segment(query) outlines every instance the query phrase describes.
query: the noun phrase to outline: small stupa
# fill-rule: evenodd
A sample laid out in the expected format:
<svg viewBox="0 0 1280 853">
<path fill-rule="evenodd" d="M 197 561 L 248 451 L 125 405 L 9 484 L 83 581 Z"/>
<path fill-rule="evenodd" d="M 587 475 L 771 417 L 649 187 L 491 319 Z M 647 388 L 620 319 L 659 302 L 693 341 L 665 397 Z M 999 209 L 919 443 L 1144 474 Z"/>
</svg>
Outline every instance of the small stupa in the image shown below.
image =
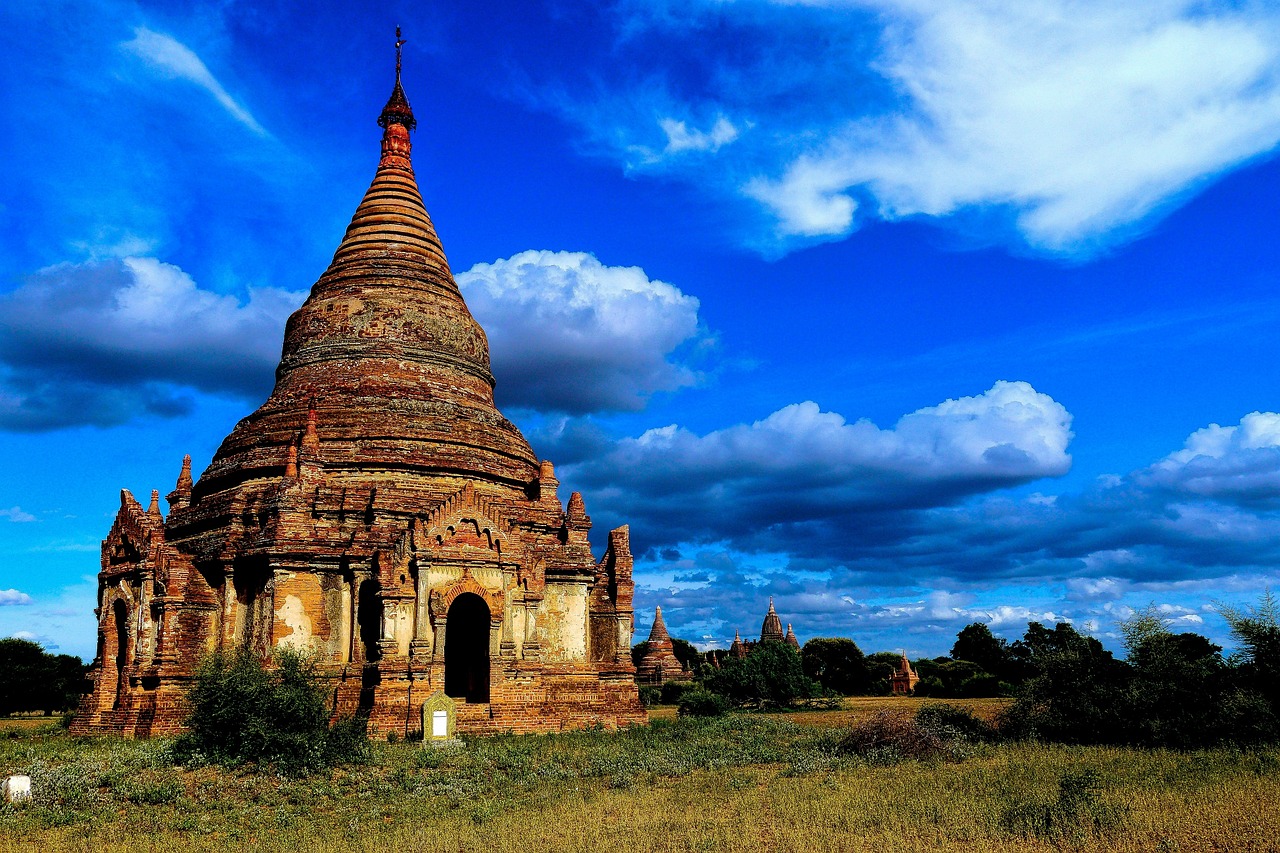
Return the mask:
<svg viewBox="0 0 1280 853">
<path fill-rule="evenodd" d="M 674 654 L 674 648 L 662 616 L 660 605 L 656 610 L 652 628 L 646 644 L 646 652 L 637 667 L 636 676 L 637 684 L 658 686 L 668 681 L 689 681 L 693 677 L 681 664 Z"/>
</svg>

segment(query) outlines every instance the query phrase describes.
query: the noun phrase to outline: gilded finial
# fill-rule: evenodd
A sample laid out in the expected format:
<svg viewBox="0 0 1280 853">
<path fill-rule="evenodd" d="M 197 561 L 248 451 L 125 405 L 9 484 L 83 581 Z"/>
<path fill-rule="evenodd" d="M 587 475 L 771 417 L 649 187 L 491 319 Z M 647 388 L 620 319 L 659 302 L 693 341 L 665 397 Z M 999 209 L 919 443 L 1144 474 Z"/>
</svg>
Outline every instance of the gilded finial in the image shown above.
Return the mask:
<svg viewBox="0 0 1280 853">
<path fill-rule="evenodd" d="M 416 129 L 416 122 L 401 83 L 402 46 L 407 42 L 401 36 L 401 30 L 397 25 L 396 32 L 396 77 L 392 93 L 378 120 L 378 126 L 388 129 L 394 125 L 398 125 L 409 131 Z M 407 145 L 407 135 L 403 135 L 404 140 Z M 407 158 L 407 147 L 404 154 Z"/>
<path fill-rule="evenodd" d="M 401 28 L 397 24 L 396 29 L 396 77 L 397 83 L 400 79 L 401 73 L 402 48 L 406 41 L 401 36 Z"/>
</svg>

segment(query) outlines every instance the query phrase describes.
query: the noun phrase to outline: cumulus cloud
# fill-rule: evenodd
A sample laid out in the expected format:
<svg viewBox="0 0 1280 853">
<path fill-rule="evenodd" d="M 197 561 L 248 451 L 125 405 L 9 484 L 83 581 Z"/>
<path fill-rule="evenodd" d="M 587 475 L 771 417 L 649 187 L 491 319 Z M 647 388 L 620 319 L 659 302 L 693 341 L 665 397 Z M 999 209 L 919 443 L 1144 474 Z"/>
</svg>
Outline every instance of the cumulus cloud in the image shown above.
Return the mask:
<svg viewBox="0 0 1280 853">
<path fill-rule="evenodd" d="M 34 515 L 21 509 L 21 506 L 14 506 L 8 509 L 0 509 L 0 517 L 6 517 L 10 522 L 19 523 L 25 523 L 34 522 L 37 520 Z"/>
<path fill-rule="evenodd" d="M 1239 425 L 1223 427 L 1215 423 L 1197 431 L 1188 438 L 1184 448 L 1171 454 L 1139 475 L 1141 483 L 1162 488 L 1189 497 L 1204 497 L 1229 502 L 1280 507 L 1280 414 L 1255 412 L 1241 419 Z"/>
<path fill-rule="evenodd" d="M 619 4 L 625 24 L 618 46 L 647 72 L 620 77 L 606 94 L 567 110 L 603 148 L 621 156 L 629 168 L 659 170 L 720 194 L 736 193 L 759 204 L 773 217 L 773 243 L 755 233 L 746 237 L 774 249 L 847 235 L 867 218 L 936 217 L 961 227 L 997 228 L 993 235 L 1053 253 L 1084 253 L 1129 236 L 1218 175 L 1274 150 L 1280 139 L 1280 13 L 1270 4 L 1163 0 L 1130 4 L 1096 0 L 958 0 L 941 4 L 913 0 L 706 0 L 687 4 Z M 659 148 L 644 110 L 618 108 L 630 96 L 667 115 L 731 115 L 754 130 L 713 159 L 635 158 L 634 152 Z M 712 137 L 663 125 L 670 143 L 701 147 Z"/>
<path fill-rule="evenodd" d="M 29 595 L 13 588 L 5 590 L 0 590 L 0 606 L 28 605 L 33 603 L 33 599 Z"/>
<path fill-rule="evenodd" d="M 21 430 L 41 430 L 81 424 L 111 425 L 143 413 L 170 417 L 187 412 L 191 402 L 184 388 L 253 398 L 269 392 L 285 319 L 305 299 L 305 293 L 269 288 L 249 288 L 246 301 L 202 289 L 180 268 L 149 258 L 130 258 L 78 265 L 62 264 L 38 272 L 0 300 L 0 426 Z"/>
<path fill-rule="evenodd" d="M 756 422 L 700 434 L 673 425 L 619 440 L 564 422 L 565 451 L 578 441 L 592 450 L 559 467 L 561 480 L 586 489 L 589 510 L 601 528 L 629 522 L 637 553 L 637 607 L 663 606 L 670 627 L 709 645 L 732 637 L 733 628 L 755 631 L 770 595 L 803 636 L 852 636 L 891 649 L 910 634 L 922 652 L 944 653 L 960 626 L 980 620 L 1011 639 L 1020 635 L 1027 621 L 1069 621 L 1117 646 L 1116 623 L 1152 603 L 1180 629 L 1201 631 L 1230 647 L 1229 629 L 1209 606 L 1215 600 L 1251 601 L 1274 580 L 1280 557 L 1280 506 L 1262 497 L 1273 466 L 1277 414 L 1253 412 L 1236 425 L 1208 427 L 1189 436 L 1184 447 L 1149 466 L 1056 494 L 1010 491 L 1006 488 L 1067 471 L 1071 418 L 1058 402 L 1023 383 L 1001 382 L 987 392 L 912 412 L 888 430 L 798 403 Z"/>
<path fill-rule="evenodd" d="M 606 266 L 590 254 L 531 250 L 491 263 L 480 263 L 456 277 L 471 309 L 488 334 L 501 405 L 575 414 L 606 410 L 639 410 L 654 393 L 674 390 L 694 384 L 699 379 L 692 360 L 713 342 L 698 320 L 699 301 L 670 284 L 649 278 L 639 267 Z"/>
<path fill-rule="evenodd" d="M 206 91 L 229 115 L 259 136 L 268 136 L 267 132 L 246 108 L 230 95 L 197 54 L 181 42 L 166 34 L 153 31 L 145 27 L 137 27 L 134 38 L 121 44 L 121 48 L 143 60 L 154 71 L 167 78 L 184 80 Z"/>
<path fill-rule="evenodd" d="M 673 424 L 619 442 L 606 454 L 566 467 L 564 477 L 589 484 L 593 495 L 607 499 L 611 512 L 632 520 L 644 518 L 647 544 L 729 538 L 757 548 L 813 536 L 812 526 L 824 526 L 824 535 L 836 536 L 834 528 L 858 529 L 887 512 L 949 505 L 975 494 L 1063 474 L 1069 469 L 1070 414 L 1057 402 L 1023 382 L 999 382 L 980 395 L 955 399 L 908 414 L 887 430 L 864 420 L 852 422 L 811 402 L 790 405 L 761 420 L 699 435 Z"/>
</svg>

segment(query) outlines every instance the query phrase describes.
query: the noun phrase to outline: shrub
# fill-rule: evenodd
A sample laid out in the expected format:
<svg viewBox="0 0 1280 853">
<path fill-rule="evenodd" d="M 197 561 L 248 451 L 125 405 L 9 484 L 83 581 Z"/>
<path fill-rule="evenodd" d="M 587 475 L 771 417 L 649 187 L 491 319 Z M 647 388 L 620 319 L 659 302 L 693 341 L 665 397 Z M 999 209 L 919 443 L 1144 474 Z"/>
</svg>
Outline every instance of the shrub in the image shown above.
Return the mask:
<svg viewBox="0 0 1280 853">
<path fill-rule="evenodd" d="M 679 703 L 678 714 L 682 717 L 713 717 L 722 716 L 732 708 L 730 702 L 724 697 L 703 689 L 693 689 L 684 693 Z"/>
<path fill-rule="evenodd" d="M 1099 798 L 1100 781 L 1096 770 L 1065 771 L 1058 780 L 1058 794 L 1055 801 L 1047 803 L 1025 803 L 1012 806 L 1005 810 L 1001 820 L 1002 826 L 1012 834 L 1030 836 L 1054 842 L 1079 842 L 1095 836 L 1117 826 L 1125 811 L 1121 808 L 1104 802 Z"/>
<path fill-rule="evenodd" d="M 945 703 L 929 703 L 920 708 L 916 715 L 915 720 L 920 727 L 946 740 L 958 739 L 972 743 L 992 743 L 1000 740 L 1000 733 L 993 725 L 975 716 L 969 709 Z"/>
<path fill-rule="evenodd" d="M 957 756 L 948 739 L 920 724 L 917 719 L 892 710 L 882 710 L 857 724 L 836 743 L 837 754 L 854 755 L 876 762 L 888 763 L 904 759 L 924 760 L 953 758 Z"/>
<path fill-rule="evenodd" d="M 174 742 L 173 755 L 182 764 L 209 762 L 234 767 L 246 764 L 271 765 L 287 775 L 298 775 L 338 764 L 364 760 L 369 749 L 362 718 L 338 720 L 331 729 L 326 693 L 316 673 L 313 660 L 290 649 L 278 650 L 272 670 L 245 649 L 235 655 L 213 654 L 202 663 L 187 697 L 191 710 L 186 722 L 188 731 Z"/>
<path fill-rule="evenodd" d="M 647 707 L 651 707 L 660 702 L 662 692 L 659 688 L 651 686 L 643 686 L 639 688 L 639 698 L 642 704 Z"/>
<path fill-rule="evenodd" d="M 660 695 L 661 704 L 668 705 L 678 705 L 684 695 L 692 689 L 694 689 L 694 685 L 688 682 L 667 681 L 661 686 Z"/>
</svg>

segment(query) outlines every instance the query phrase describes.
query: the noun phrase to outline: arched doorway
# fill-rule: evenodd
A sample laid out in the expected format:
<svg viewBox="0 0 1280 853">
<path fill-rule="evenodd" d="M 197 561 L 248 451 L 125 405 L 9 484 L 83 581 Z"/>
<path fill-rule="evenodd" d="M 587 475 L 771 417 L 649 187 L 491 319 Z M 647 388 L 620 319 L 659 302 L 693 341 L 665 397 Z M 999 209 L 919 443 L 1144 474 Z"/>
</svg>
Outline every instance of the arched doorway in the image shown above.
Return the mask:
<svg viewBox="0 0 1280 853">
<path fill-rule="evenodd" d="M 364 661 L 372 663 L 379 660 L 381 656 L 379 644 L 382 631 L 383 605 L 379 596 L 380 586 L 375 580 L 365 580 L 360 586 L 358 592 L 357 621 L 361 646 Z"/>
<path fill-rule="evenodd" d="M 116 599 L 112 608 L 115 635 L 115 654 L 116 686 L 113 707 L 118 709 L 121 703 L 125 685 L 125 670 L 127 663 L 129 645 L 128 616 L 127 608 L 123 601 Z"/>
<path fill-rule="evenodd" d="M 461 593 L 454 601 L 447 612 L 445 648 L 445 692 L 448 696 L 472 703 L 489 702 L 489 653 L 490 613 L 487 603 L 476 593 Z"/>
</svg>

